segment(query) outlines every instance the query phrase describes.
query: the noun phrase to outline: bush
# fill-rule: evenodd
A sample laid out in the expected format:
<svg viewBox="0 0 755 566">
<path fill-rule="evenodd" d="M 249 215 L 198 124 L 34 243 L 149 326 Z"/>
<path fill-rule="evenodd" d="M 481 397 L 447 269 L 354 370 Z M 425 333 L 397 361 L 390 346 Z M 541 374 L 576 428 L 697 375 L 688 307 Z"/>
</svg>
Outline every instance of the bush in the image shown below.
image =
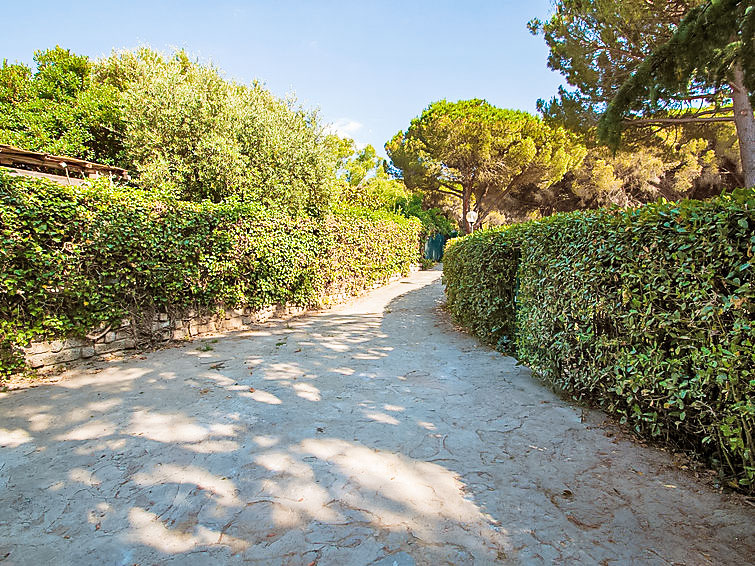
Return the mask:
<svg viewBox="0 0 755 566">
<path fill-rule="evenodd" d="M 0 171 L 0 376 L 18 368 L 21 362 L 16 349 L 37 337 L 81 336 L 99 325 L 151 313 L 181 309 L 249 306 L 256 308 L 286 302 L 305 306 L 321 304 L 327 294 L 344 288 L 353 293 L 397 273 L 406 272 L 417 259 L 418 224 L 387 213 L 379 215 L 348 209 L 326 218 L 294 217 L 251 204 L 178 201 L 100 182 L 88 187 L 63 186 L 44 180 L 10 176 Z"/>
<path fill-rule="evenodd" d="M 179 198 L 200 201 L 206 198 L 217 203 L 234 195 L 242 200 L 283 207 L 294 213 L 310 210 L 326 211 L 330 203 L 335 157 L 328 146 L 316 113 L 301 108 L 293 98 L 279 99 L 258 83 L 245 86 L 225 80 L 214 66 L 194 61 L 182 50 L 168 57 L 144 47 L 137 50 L 116 53 L 94 64 L 92 74 L 94 83 L 118 88 L 124 131 L 125 167 L 138 172 L 140 188 L 155 190 L 171 190 Z"/>
<path fill-rule="evenodd" d="M 225 79 L 217 68 L 191 59 L 182 49 L 167 57 L 146 47 L 116 53 L 98 61 L 57 48 L 35 52 L 36 69 L 0 61 L 0 142 L 23 148 L 107 163 L 129 169 L 142 189 L 174 193 L 176 197 L 198 201 L 205 199 L 219 202 L 230 197 L 286 208 L 289 212 L 327 211 L 332 198 L 335 158 L 316 112 L 303 109 L 291 96 L 280 100 L 260 84 L 241 85 Z"/>
<path fill-rule="evenodd" d="M 455 232 L 454 228 L 451 222 L 440 208 L 433 208 L 427 209 L 423 207 L 421 194 L 416 193 L 407 198 L 401 198 L 396 201 L 394 207 L 396 211 L 407 217 L 416 217 L 422 224 L 424 237 L 433 236 L 437 234 L 448 236 Z"/>
<path fill-rule="evenodd" d="M 519 248 L 514 236 L 515 230 L 503 231 L 492 229 L 477 232 L 472 236 L 454 239 L 448 242 L 444 251 L 443 278 L 446 284 L 447 304 L 457 321 L 488 342 L 510 353 L 515 331 L 515 314 L 514 301 L 517 276 Z"/>
<path fill-rule="evenodd" d="M 752 438 L 755 419 L 755 341 L 753 337 L 754 292 L 752 259 L 755 242 L 755 193 L 750 189 L 704 202 L 658 203 L 627 211 L 613 210 L 560 215 L 496 232 L 481 232 L 453 243 L 446 254 L 445 269 L 449 308 L 456 318 L 488 342 L 505 347 L 556 387 L 617 415 L 637 432 L 704 455 L 735 486 L 752 491 L 755 480 L 755 445 Z"/>
</svg>

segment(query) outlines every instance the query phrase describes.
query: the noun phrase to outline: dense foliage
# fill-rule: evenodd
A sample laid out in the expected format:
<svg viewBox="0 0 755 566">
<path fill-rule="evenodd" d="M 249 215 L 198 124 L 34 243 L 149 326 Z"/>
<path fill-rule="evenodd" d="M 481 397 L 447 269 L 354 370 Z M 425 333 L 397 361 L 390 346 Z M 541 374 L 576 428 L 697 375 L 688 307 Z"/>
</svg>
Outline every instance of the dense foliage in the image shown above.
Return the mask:
<svg viewBox="0 0 755 566">
<path fill-rule="evenodd" d="M 373 147 L 369 145 L 357 151 L 353 140 L 341 139 L 339 142 L 341 151 L 339 160 L 337 201 L 343 204 L 362 207 L 375 211 L 383 210 L 399 214 L 406 217 L 419 219 L 423 226 L 422 237 L 440 234 L 448 236 L 454 231 L 454 227 L 444 212 L 438 208 L 429 208 L 423 205 L 422 193 L 409 191 L 403 181 L 390 178 L 386 170 L 388 166 L 385 160 L 378 157 Z"/>
<path fill-rule="evenodd" d="M 57 46 L 51 50 L 36 51 L 34 57 L 36 68 L 34 72 L 24 64 L 9 64 L 5 60 L 0 67 L 0 142 L 29 150 L 76 157 L 109 164 L 120 164 L 123 160 L 123 124 L 119 101 L 120 93 L 114 86 L 93 81 L 91 61 L 86 57 L 73 54 Z"/>
<path fill-rule="evenodd" d="M 113 187 L 106 183 L 76 188 L 24 177 L 11 177 L 0 171 L 0 374 L 7 373 L 18 360 L 13 351 L 33 338 L 82 335 L 102 323 L 174 309 L 252 306 L 256 308 L 278 303 L 319 304 L 331 293 L 354 292 L 408 269 L 417 259 L 419 223 L 388 213 L 369 213 L 346 208 L 324 218 L 296 217 L 248 203 L 194 203 L 158 197 L 143 191 Z"/>
<path fill-rule="evenodd" d="M 664 72 L 682 87 L 674 89 L 660 88 L 659 77 L 647 75 L 651 55 L 672 38 L 687 13 L 700 11 L 704 0 L 662 0 L 651 2 L 640 0 L 556 0 L 551 18 L 529 22 L 531 31 L 542 34 L 549 49 L 548 66 L 564 75 L 572 90 L 560 88 L 558 96 L 548 101 L 537 101 L 546 123 L 565 127 L 579 136 L 590 150 L 575 179 L 567 179 L 553 195 L 543 195 L 540 211 L 546 214 L 553 210 L 564 211 L 610 204 L 624 206 L 652 202 L 661 196 L 674 201 L 683 198 L 707 198 L 746 184 L 732 110 L 732 96 L 739 87 L 729 81 L 701 81 L 688 69 Z M 625 83 L 629 81 L 647 86 L 643 101 L 634 101 L 634 110 L 642 103 L 641 111 L 628 116 L 614 112 L 611 130 L 615 142 L 617 129 L 623 129 L 622 146 L 610 152 L 598 146 L 597 126 L 600 117 Z M 741 30 L 725 40 L 732 45 L 718 50 L 719 61 L 727 59 L 742 46 L 742 37 L 753 37 L 743 25 Z M 688 62 L 702 54 L 703 50 L 677 43 L 669 52 Z M 684 31 L 682 35 L 710 45 L 712 36 L 706 33 Z M 722 12 L 735 14 L 732 4 L 743 6 L 748 3 L 728 1 Z M 704 63 L 698 71 L 715 73 Z M 585 181 L 597 180 L 597 188 Z"/>
<path fill-rule="evenodd" d="M 755 99 L 755 8 L 750 0 L 708 0 L 687 13 L 669 40 L 655 48 L 652 53 L 618 89 L 600 120 L 598 131 L 600 138 L 615 147 L 619 142 L 624 123 L 629 116 L 654 114 L 658 112 L 658 100 L 683 99 L 699 92 L 716 105 L 697 114 L 697 120 L 731 120 L 735 121 L 746 187 L 755 186 L 755 120 L 751 101 Z"/>
<path fill-rule="evenodd" d="M 484 231 L 450 244 L 444 262 L 449 307 L 456 318 L 485 339 L 515 355 L 560 389 L 618 415 L 638 432 L 702 453 L 735 485 L 750 490 L 755 482 L 755 364 L 753 254 L 755 246 L 755 192 L 748 190 L 704 202 L 658 203 L 627 211 L 613 210 L 559 215 L 496 232 Z"/>
<path fill-rule="evenodd" d="M 549 49 L 548 66 L 563 75 L 572 90 L 559 89 L 559 96 L 549 101 L 539 101 L 539 106 L 546 116 L 576 131 L 584 130 L 595 125 L 606 104 L 622 85 L 652 52 L 655 47 L 664 43 L 671 37 L 676 26 L 690 9 L 699 4 L 702 0 L 661 0 L 650 2 L 643 0 L 556 0 L 553 15 L 546 20 L 533 19 L 528 25 L 533 34 L 542 34 Z"/>
<path fill-rule="evenodd" d="M 187 200 L 218 202 L 228 197 L 285 209 L 296 214 L 305 211 L 316 214 L 325 213 L 332 199 L 335 156 L 316 114 L 300 108 L 293 99 L 279 100 L 259 84 L 242 85 L 224 79 L 215 67 L 192 60 L 181 50 L 168 57 L 147 48 L 122 52 L 94 61 L 58 47 L 35 53 L 35 72 L 23 65 L 3 63 L 0 73 L 0 142 L 27 149 L 77 157 L 112 164 L 129 169 L 138 187 Z"/>
<path fill-rule="evenodd" d="M 326 239 L 327 244 L 326 256 L 323 260 L 326 291 L 353 293 L 371 286 L 386 279 L 389 274 L 406 273 L 410 264 L 417 263 L 421 225 L 416 219 L 403 217 L 383 210 L 371 210 L 358 207 L 342 207 L 336 209 L 327 222 Z"/>
<path fill-rule="evenodd" d="M 117 53 L 95 65 L 94 74 L 98 81 L 119 88 L 125 128 L 124 140 L 129 166 L 138 171 L 140 187 L 152 190 L 166 188 L 180 198 L 194 200 L 209 199 L 215 202 L 233 196 L 242 200 L 284 207 L 295 212 L 309 209 L 326 210 L 330 200 L 330 179 L 333 173 L 334 159 L 315 114 L 297 107 L 294 100 L 280 100 L 257 83 L 246 86 L 226 81 L 215 67 L 192 61 L 182 50 L 167 58 L 156 52 L 143 48 L 137 51 Z"/>
</svg>

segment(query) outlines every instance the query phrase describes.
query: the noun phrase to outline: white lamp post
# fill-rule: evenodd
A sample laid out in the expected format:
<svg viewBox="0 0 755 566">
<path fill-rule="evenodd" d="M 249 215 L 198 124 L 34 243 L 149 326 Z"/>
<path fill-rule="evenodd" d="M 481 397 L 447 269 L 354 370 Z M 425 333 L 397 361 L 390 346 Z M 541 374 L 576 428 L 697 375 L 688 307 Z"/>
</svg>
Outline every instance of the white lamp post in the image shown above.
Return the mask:
<svg viewBox="0 0 755 566">
<path fill-rule="evenodd" d="M 473 233 L 474 229 L 474 225 L 478 218 L 478 214 L 475 210 L 471 210 L 467 212 L 466 216 L 466 220 L 469 224 L 470 229 Z"/>
</svg>

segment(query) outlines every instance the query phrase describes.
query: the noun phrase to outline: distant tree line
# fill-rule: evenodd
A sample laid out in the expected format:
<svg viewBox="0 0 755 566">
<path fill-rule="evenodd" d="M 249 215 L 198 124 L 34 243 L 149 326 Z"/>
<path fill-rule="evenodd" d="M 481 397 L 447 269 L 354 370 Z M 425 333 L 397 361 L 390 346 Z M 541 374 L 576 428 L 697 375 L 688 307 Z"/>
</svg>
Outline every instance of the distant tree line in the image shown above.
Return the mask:
<svg viewBox="0 0 755 566">
<path fill-rule="evenodd" d="M 95 61 L 59 46 L 34 53 L 34 68 L 5 60 L 0 67 L 0 142 L 34 151 L 81 158 L 127 168 L 139 188 L 183 200 L 220 202 L 226 200 L 257 203 L 293 214 L 320 215 L 340 205 L 387 211 L 420 218 L 427 233 L 452 231 L 452 226 L 440 211 L 428 211 L 420 195 L 408 190 L 402 181 L 389 178 L 385 164 L 372 147 L 358 148 L 353 140 L 330 134 L 316 112 L 301 107 L 293 97 L 279 99 L 257 82 L 245 86 L 225 79 L 216 67 L 193 60 L 182 50 L 168 56 L 148 48 L 119 52 Z"/>
<path fill-rule="evenodd" d="M 538 101 L 539 116 L 497 108 L 483 100 L 435 101 L 384 145 L 390 161 L 381 160 L 372 147 L 358 148 L 354 141 L 329 134 L 316 112 L 301 107 L 294 98 L 278 99 L 257 82 L 245 86 L 225 79 L 214 66 L 194 61 L 183 50 L 167 56 L 144 47 L 93 60 L 58 47 L 35 52 L 35 68 L 5 61 L 0 68 L 0 143 L 93 160 L 130 169 L 139 187 L 189 200 L 249 200 L 295 213 L 320 214 L 338 205 L 383 209 L 421 217 L 428 233 L 452 231 L 444 216 L 452 217 L 465 232 L 485 224 L 507 223 L 558 212 L 611 205 L 632 206 L 658 199 L 705 198 L 755 182 L 755 120 L 752 109 L 755 79 L 755 10 L 747 0 L 556 0 L 551 18 L 529 22 L 531 32 L 543 36 L 550 50 L 548 66 L 564 75 L 570 89 L 561 88 L 554 98 Z M 473 226 L 463 220 L 471 209 L 478 214 Z"/>
<path fill-rule="evenodd" d="M 755 184 L 755 123 L 752 108 L 755 73 L 755 10 L 747 0 L 668 0 L 650 3 L 643 0 L 556 0 L 552 17 L 528 23 L 532 33 L 542 35 L 550 49 L 549 67 L 563 74 L 572 90 L 561 88 L 555 98 L 537 101 L 541 117 L 495 108 L 483 100 L 433 102 L 409 126 L 386 144 L 394 175 L 412 188 L 424 191 L 432 202 L 444 207 L 468 230 L 474 228 L 462 221 L 470 208 L 478 212 L 477 223 L 506 223 L 556 212 L 610 205 L 631 206 L 659 199 L 705 198 L 742 186 Z"/>
</svg>

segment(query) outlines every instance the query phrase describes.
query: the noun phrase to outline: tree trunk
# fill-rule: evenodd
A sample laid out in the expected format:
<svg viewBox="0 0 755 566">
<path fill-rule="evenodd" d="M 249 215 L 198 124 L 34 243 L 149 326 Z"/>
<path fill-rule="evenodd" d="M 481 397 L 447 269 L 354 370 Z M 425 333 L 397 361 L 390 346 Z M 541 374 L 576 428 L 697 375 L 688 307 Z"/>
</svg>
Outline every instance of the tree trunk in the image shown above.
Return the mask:
<svg viewBox="0 0 755 566">
<path fill-rule="evenodd" d="M 463 229 L 464 234 L 468 234 L 471 232 L 471 228 L 466 218 L 467 214 L 470 209 L 470 203 L 471 191 L 469 187 L 463 186 L 462 207 L 462 220 L 461 222 Z"/>
<path fill-rule="evenodd" d="M 739 145 L 743 172 L 746 188 L 755 186 L 755 119 L 752 106 L 749 99 L 747 89 L 744 84 L 744 74 L 740 64 L 736 63 L 733 69 L 733 81 L 731 81 L 734 118 Z"/>
</svg>

